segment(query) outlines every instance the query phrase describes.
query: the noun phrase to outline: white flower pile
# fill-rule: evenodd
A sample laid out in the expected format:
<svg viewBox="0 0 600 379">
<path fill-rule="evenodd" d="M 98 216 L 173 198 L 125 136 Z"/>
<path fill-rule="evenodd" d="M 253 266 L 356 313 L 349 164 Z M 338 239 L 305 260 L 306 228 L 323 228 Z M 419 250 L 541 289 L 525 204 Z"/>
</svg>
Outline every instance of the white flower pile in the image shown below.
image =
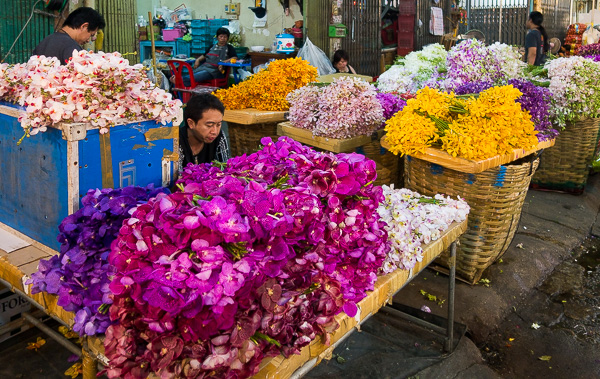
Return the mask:
<svg viewBox="0 0 600 379">
<path fill-rule="evenodd" d="M 28 135 L 33 135 L 45 131 L 48 126 L 63 122 L 83 122 L 99 127 L 101 133 L 106 133 L 110 126 L 134 121 L 151 119 L 166 125 L 181 114 L 181 101 L 172 99 L 172 95 L 154 85 L 147 77 L 142 65 L 132 65 L 118 53 L 94 53 L 83 50 L 75 53 L 67 65 L 61 65 L 57 59 L 40 56 L 32 56 L 27 63 L 12 65 L 4 64 L 0 66 L 0 99 L 17 103 L 24 108 L 18 119 Z"/>
<path fill-rule="evenodd" d="M 387 224 L 388 240 L 391 245 L 391 249 L 383 264 L 381 271 L 385 274 L 401 269 L 409 270 L 414 267 L 416 263 L 421 261 L 423 257 L 422 245 L 438 239 L 445 230 L 454 222 L 461 222 L 465 220 L 470 210 L 469 206 L 462 198 L 457 200 L 438 194 L 433 198 L 425 196 L 407 189 L 397 189 L 384 185 L 382 187 L 385 200 L 379 205 L 378 212 L 382 220 Z"/>
<path fill-rule="evenodd" d="M 440 71 L 446 71 L 446 62 L 447 52 L 442 45 L 436 43 L 425 46 L 421 51 L 411 52 L 406 57 L 398 59 L 394 65 L 380 76 L 377 83 L 377 86 L 381 92 L 415 93 L 418 89 L 422 88 L 422 84 L 433 77 L 437 77 Z"/>
<path fill-rule="evenodd" d="M 580 56 L 574 56 L 567 58 L 558 58 L 546 63 L 545 67 L 548 71 L 548 76 L 550 79 L 550 85 L 549 89 L 553 95 L 553 104 L 552 111 L 556 122 L 560 127 L 564 127 L 567 122 L 573 122 L 586 117 L 598 117 L 600 113 L 600 63 Z"/>
<path fill-rule="evenodd" d="M 503 76 L 506 80 L 522 78 L 524 77 L 524 69 L 528 66 L 522 59 L 517 47 L 498 42 L 496 42 L 486 47 L 491 51 L 494 58 L 499 62 Z"/>
</svg>

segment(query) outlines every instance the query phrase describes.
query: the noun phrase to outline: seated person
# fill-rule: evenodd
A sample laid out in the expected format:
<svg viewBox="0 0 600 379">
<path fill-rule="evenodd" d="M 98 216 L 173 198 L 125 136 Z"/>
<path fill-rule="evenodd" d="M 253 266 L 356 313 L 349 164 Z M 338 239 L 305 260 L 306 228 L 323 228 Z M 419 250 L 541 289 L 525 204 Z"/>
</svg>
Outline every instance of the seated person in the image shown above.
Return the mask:
<svg viewBox="0 0 600 379">
<path fill-rule="evenodd" d="M 217 78 L 221 78 L 225 77 L 223 67 L 217 64 L 220 62 L 229 62 L 233 58 L 238 58 L 234 47 L 228 43 L 230 32 L 227 28 L 218 28 L 217 32 L 216 32 L 218 43 L 207 50 L 205 54 L 197 58 L 193 66 L 194 78 L 196 82 L 201 82 Z M 183 75 L 183 82 L 185 86 L 190 86 L 189 75 Z M 171 83 L 175 83 L 175 77 L 173 75 L 170 79 Z"/>
<path fill-rule="evenodd" d="M 332 62 L 333 65 L 336 70 L 336 73 L 345 73 L 356 74 L 356 71 L 348 64 L 349 56 L 347 52 L 343 50 L 337 50 L 334 54 Z"/>
<path fill-rule="evenodd" d="M 192 97 L 188 102 L 184 110 L 184 122 L 179 130 L 180 159 L 179 160 L 181 170 L 190 163 L 196 164 L 209 163 L 215 160 L 222 162 L 226 162 L 229 158 L 229 147 L 226 138 L 221 130 L 221 126 L 225 108 L 219 99 L 211 94 L 200 94 Z"/>
</svg>

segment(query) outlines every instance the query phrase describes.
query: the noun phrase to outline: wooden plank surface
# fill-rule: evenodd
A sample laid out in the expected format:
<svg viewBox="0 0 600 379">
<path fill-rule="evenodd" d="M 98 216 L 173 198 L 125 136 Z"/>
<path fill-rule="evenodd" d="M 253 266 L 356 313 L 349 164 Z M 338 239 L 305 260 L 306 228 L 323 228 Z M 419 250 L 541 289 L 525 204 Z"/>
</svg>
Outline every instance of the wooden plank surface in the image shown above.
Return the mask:
<svg viewBox="0 0 600 379">
<path fill-rule="evenodd" d="M 290 122 L 278 123 L 278 135 L 283 136 L 288 136 L 301 143 L 335 153 L 350 152 L 361 146 L 371 143 L 373 139 L 371 135 L 363 135 L 346 139 L 337 139 L 318 136 L 314 136 L 311 130 L 294 127 Z M 379 131 L 374 134 L 378 135 Z"/>
<path fill-rule="evenodd" d="M 25 281 L 29 279 L 33 273 L 37 271 L 38 264 L 41 259 L 50 259 L 50 257 L 59 253 L 46 247 L 42 249 L 26 240 L 21 238 L 19 234 L 13 234 L 8 227 L 0 223 L 3 228 L 0 228 L 0 278 L 9 283 L 11 287 L 24 293 L 33 301 L 42 306 L 48 314 L 58 318 L 71 327 L 74 323 L 74 314 L 66 311 L 57 304 L 58 297 L 44 292 L 35 294 L 31 294 L 31 285 L 25 285 Z M 12 236 L 9 238 L 2 238 L 8 235 Z"/>
<path fill-rule="evenodd" d="M 489 158 L 481 160 L 471 160 L 459 157 L 454 157 L 446 152 L 438 148 L 429 147 L 422 153 L 411 154 L 410 156 L 423 160 L 454 170 L 467 173 L 479 173 L 484 171 L 516 160 L 534 153 L 537 151 L 554 146 L 555 139 L 541 142 L 533 149 L 514 149 L 512 153 L 503 155 L 499 155 Z M 389 150 L 390 146 L 384 136 L 381 141 L 381 146 Z"/>
<path fill-rule="evenodd" d="M 252 108 L 246 108 L 248 109 L 234 110 L 225 110 L 223 121 L 240 124 L 247 125 L 262 123 L 279 122 L 287 120 L 288 111 L 263 111 Z"/>
<path fill-rule="evenodd" d="M 316 339 L 302 349 L 300 355 L 294 355 L 287 358 L 280 356 L 264 360 L 260 366 L 260 370 L 254 377 L 255 379 L 262 378 L 289 378 L 295 371 L 306 363 L 316 358 L 316 363 L 331 356 L 333 344 L 353 329 L 369 316 L 375 313 L 382 307 L 388 303 L 394 295 L 445 250 L 467 230 L 467 219 L 461 223 L 454 223 L 443 233 L 439 239 L 423 246 L 423 260 L 417 263 L 412 270 L 398 270 L 392 273 L 379 277 L 372 292 L 358 304 L 360 310 L 356 317 L 351 318 L 342 312 L 335 317 L 340 326 L 337 330 L 332 333 L 329 347 L 324 345 L 320 337 Z"/>
</svg>

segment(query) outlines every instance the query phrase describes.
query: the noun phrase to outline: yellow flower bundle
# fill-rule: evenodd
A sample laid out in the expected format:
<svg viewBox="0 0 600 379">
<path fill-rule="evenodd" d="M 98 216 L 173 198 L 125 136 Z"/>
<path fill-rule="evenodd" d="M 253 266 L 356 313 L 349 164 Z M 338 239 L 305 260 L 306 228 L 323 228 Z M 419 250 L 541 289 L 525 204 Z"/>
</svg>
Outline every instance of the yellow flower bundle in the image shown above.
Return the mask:
<svg viewBox="0 0 600 379">
<path fill-rule="evenodd" d="M 478 160 L 509 153 L 516 148 L 529 149 L 537 145 L 538 141 L 530 113 L 521 109 L 521 105 L 515 101 L 523 94 L 517 89 L 509 85 L 500 87 L 493 87 L 480 93 L 478 97 L 466 98 L 440 92 L 434 89 L 426 88 L 419 91 L 414 99 L 408 100 L 405 108 L 386 122 L 385 128 L 390 149 L 394 154 L 409 155 L 425 151 L 426 147 L 437 146 L 455 157 Z"/>
<path fill-rule="evenodd" d="M 270 63 L 267 68 L 251 76 L 246 80 L 227 89 L 222 89 L 215 92 L 215 94 L 223 103 L 227 109 L 236 109 L 255 108 L 260 110 L 273 111 L 283 111 L 288 110 L 290 105 L 285 97 L 292 91 L 302 87 L 316 80 L 317 74 L 317 69 L 301 58 L 291 58 L 283 60 L 277 60 Z"/>
</svg>

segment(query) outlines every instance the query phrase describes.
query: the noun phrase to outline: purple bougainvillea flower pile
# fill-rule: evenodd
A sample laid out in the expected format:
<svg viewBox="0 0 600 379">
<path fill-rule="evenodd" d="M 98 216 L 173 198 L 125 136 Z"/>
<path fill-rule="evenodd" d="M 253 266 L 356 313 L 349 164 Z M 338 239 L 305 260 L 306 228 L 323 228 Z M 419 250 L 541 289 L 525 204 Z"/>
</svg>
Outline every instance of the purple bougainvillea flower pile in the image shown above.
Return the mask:
<svg viewBox="0 0 600 379">
<path fill-rule="evenodd" d="M 110 276 L 112 272 L 108 259 L 111 243 L 116 237 L 123 221 L 128 218 L 130 209 L 146 201 L 158 193 L 169 193 L 166 188 L 155 189 L 151 185 L 145 188 L 133 186 L 117 189 L 90 190 L 82 199 L 82 208 L 65 218 L 59 226 L 58 240 L 61 244 L 60 254 L 39 262 L 38 270 L 26 284 L 33 284 L 31 291 L 35 294 L 42 291 L 58 295 L 58 304 L 66 310 L 75 314 L 73 329 L 81 335 L 92 335 L 104 333 L 110 322 L 108 310 L 112 300 L 109 290 Z"/>
<path fill-rule="evenodd" d="M 109 316 L 114 323 L 106 330 L 105 349 L 110 365 L 105 372 L 109 377 L 142 378 L 154 372 L 161 377 L 247 377 L 255 374 L 263 357 L 295 354 L 321 334 L 327 343 L 328 333 L 339 327 L 334 317 L 342 311 L 353 317 L 358 311 L 357 304 L 373 287 L 389 247 L 384 226 L 376 211 L 383 198 L 382 189 L 372 184 L 376 177 L 375 163 L 359 154 L 334 154 L 318 152 L 282 136 L 276 143 L 264 137 L 262 151 L 233 158 L 224 165 L 188 165 L 183 171 L 175 193 L 159 195 L 134 210 L 113 243 L 109 259 L 116 271 L 109 287 L 114 296 Z"/>
</svg>

